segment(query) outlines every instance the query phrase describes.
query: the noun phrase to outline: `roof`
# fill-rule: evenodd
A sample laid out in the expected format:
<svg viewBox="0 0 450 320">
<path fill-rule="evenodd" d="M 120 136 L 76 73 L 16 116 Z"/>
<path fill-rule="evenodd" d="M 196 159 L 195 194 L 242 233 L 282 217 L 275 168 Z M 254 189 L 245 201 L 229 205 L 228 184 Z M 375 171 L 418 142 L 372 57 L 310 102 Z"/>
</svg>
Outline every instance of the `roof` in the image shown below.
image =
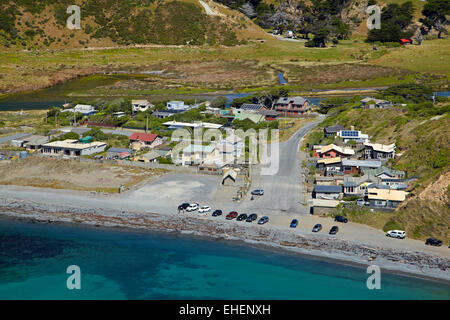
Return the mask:
<svg viewBox="0 0 450 320">
<path fill-rule="evenodd" d="M 345 182 L 344 183 L 344 187 L 356 187 L 358 186 L 356 182 L 352 181 L 347 181 Z"/>
<path fill-rule="evenodd" d="M 321 148 L 319 152 L 321 153 L 325 153 L 331 150 L 334 150 L 339 152 L 343 154 L 350 155 L 354 155 L 355 153 L 355 151 L 353 149 L 342 147 L 332 144 L 331 144 Z"/>
<path fill-rule="evenodd" d="M 403 177 L 405 176 L 405 172 L 400 170 L 394 170 L 383 166 L 380 167 L 375 169 L 369 169 L 365 170 L 365 174 L 374 176 L 378 176 L 384 173 L 385 173 L 391 176 L 396 176 Z"/>
<path fill-rule="evenodd" d="M 400 42 L 412 42 L 412 40 L 410 39 L 400 39 Z"/>
<path fill-rule="evenodd" d="M 357 160 L 347 159 L 343 159 L 342 161 L 342 165 L 345 166 L 363 167 L 370 168 L 377 168 L 381 166 L 381 161 L 375 160 Z"/>
<path fill-rule="evenodd" d="M 385 189 L 379 189 L 369 188 L 368 191 L 368 199 L 377 200 L 401 201 L 404 201 L 406 198 L 407 192 L 399 190 Z"/>
<path fill-rule="evenodd" d="M 260 110 L 264 108 L 264 105 L 260 104 L 251 104 L 245 103 L 243 104 L 242 104 L 240 109 L 245 110 Z"/>
<path fill-rule="evenodd" d="M 120 157 L 127 157 L 131 156 L 131 153 L 127 152 L 122 152 L 117 155 Z"/>
<path fill-rule="evenodd" d="M 99 142 L 99 141 L 88 143 L 81 143 L 76 140 L 65 140 L 63 141 L 56 141 L 44 144 L 43 147 L 54 147 L 59 148 L 72 149 L 81 150 L 89 148 L 96 147 L 106 146 L 106 142 Z"/>
<path fill-rule="evenodd" d="M 24 139 L 25 145 L 29 145 L 27 144 L 34 145 L 41 145 L 49 141 L 49 140 L 47 136 L 37 135 L 32 135 L 28 137 L 27 137 Z"/>
<path fill-rule="evenodd" d="M 333 125 L 335 126 L 329 126 L 324 128 L 324 131 L 327 133 L 336 133 L 341 130 L 346 130 L 346 128 L 342 126 L 338 125 Z"/>
<path fill-rule="evenodd" d="M 381 189 L 390 189 L 390 187 L 385 185 L 374 183 L 370 184 L 366 187 L 368 188 Z"/>
<path fill-rule="evenodd" d="M 219 124 L 203 122 L 196 122 L 192 123 L 182 122 L 173 121 L 169 121 L 162 124 L 165 126 L 176 127 L 187 127 L 196 128 L 217 129 L 221 128 L 224 125 Z"/>
<path fill-rule="evenodd" d="M 324 185 L 315 185 L 314 188 L 314 192 L 319 193 L 341 193 L 342 191 L 342 186 Z"/>
<path fill-rule="evenodd" d="M 215 146 L 211 145 L 203 145 L 191 144 L 189 145 L 183 149 L 183 153 L 194 153 L 198 152 L 209 153 L 213 152 L 215 148 Z"/>
<path fill-rule="evenodd" d="M 264 116 L 277 116 L 280 114 L 277 111 L 273 110 L 272 110 L 261 109 L 256 111 L 257 114 L 260 114 Z"/>
<path fill-rule="evenodd" d="M 131 154 L 133 151 L 132 149 L 126 148 L 111 148 L 107 150 L 107 153 L 118 153 L 118 154 L 120 153 L 127 152 Z"/>
<path fill-rule="evenodd" d="M 153 142 L 158 136 L 157 134 L 149 133 L 144 133 L 134 132 L 129 138 L 129 140 L 134 140 L 148 142 Z"/>
<path fill-rule="evenodd" d="M 340 157 L 337 157 L 333 158 L 325 158 L 317 160 L 317 163 L 322 163 L 326 165 L 329 164 L 335 163 L 339 163 L 341 162 L 341 158 Z"/>
<path fill-rule="evenodd" d="M 242 112 L 235 114 L 235 115 L 234 119 L 241 120 L 249 119 L 255 123 L 257 123 L 263 120 L 264 118 L 264 116 L 260 114 L 248 112 Z"/>
<path fill-rule="evenodd" d="M 143 155 L 143 157 L 147 158 L 149 160 L 153 160 L 158 158 L 161 157 L 161 154 L 155 150 L 153 150 Z"/>
<path fill-rule="evenodd" d="M 379 152 L 383 152 L 390 153 L 395 151 L 396 147 L 395 143 L 389 145 L 385 145 L 376 143 L 364 143 L 365 147 L 370 147 L 374 150 Z"/>
<path fill-rule="evenodd" d="M 223 174 L 223 179 L 227 178 L 229 176 L 234 179 L 235 181 L 238 173 L 233 169 L 227 169 L 229 170 L 225 170 Z"/>
<path fill-rule="evenodd" d="M 304 98 L 299 96 L 294 96 L 296 97 L 281 97 L 277 100 L 276 104 L 290 104 L 290 103 L 294 105 L 304 105 L 308 100 Z"/>
<path fill-rule="evenodd" d="M 378 104 L 379 103 L 390 103 L 390 101 L 379 99 L 378 99 L 371 97 L 367 97 L 363 99 L 362 98 L 361 102 L 366 103 L 368 102 L 373 101 Z"/>
<path fill-rule="evenodd" d="M 133 100 L 130 102 L 134 105 L 148 105 L 150 104 L 148 100 L 141 100 L 137 99 L 139 100 Z"/>
</svg>

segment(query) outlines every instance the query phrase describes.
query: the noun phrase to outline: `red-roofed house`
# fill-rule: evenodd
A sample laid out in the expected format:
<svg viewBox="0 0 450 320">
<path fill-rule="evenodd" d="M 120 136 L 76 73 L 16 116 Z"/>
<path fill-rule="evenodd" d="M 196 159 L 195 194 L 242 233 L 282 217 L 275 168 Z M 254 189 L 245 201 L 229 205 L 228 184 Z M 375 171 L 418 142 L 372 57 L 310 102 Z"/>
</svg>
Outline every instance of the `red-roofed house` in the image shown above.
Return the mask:
<svg viewBox="0 0 450 320">
<path fill-rule="evenodd" d="M 162 137 L 156 134 L 150 133 L 144 133 L 134 132 L 129 138 L 129 139 L 131 145 L 134 150 L 139 150 L 142 148 L 147 148 L 151 149 L 163 143 L 162 138 Z"/>
<path fill-rule="evenodd" d="M 400 44 L 404 45 L 408 44 L 412 44 L 412 40 L 410 39 L 401 39 L 399 40 Z"/>
</svg>

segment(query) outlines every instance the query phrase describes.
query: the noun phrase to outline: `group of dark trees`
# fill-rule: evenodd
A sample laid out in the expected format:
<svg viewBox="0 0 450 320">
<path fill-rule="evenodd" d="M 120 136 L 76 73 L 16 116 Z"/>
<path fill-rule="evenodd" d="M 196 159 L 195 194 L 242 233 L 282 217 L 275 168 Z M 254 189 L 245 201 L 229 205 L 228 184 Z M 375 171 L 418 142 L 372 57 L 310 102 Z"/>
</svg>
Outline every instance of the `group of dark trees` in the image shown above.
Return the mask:
<svg viewBox="0 0 450 320">
<path fill-rule="evenodd" d="M 331 39 L 335 44 L 340 40 L 348 38 L 351 33 L 349 25 L 341 18 L 342 10 L 349 7 L 351 0 L 287 0 L 281 1 L 279 5 L 268 4 L 263 0 L 217 0 L 234 9 L 239 10 L 252 19 L 263 28 L 273 28 L 283 33 L 287 30 L 291 30 L 305 39 L 309 39 L 312 34 L 312 39 L 305 44 L 310 47 L 324 47 Z M 381 28 L 370 30 L 367 38 L 367 42 L 397 42 L 402 38 L 411 38 L 417 29 L 413 25 L 413 16 L 415 9 L 412 2 L 408 1 L 402 4 L 391 3 L 383 8 L 381 14 Z M 421 14 L 425 17 L 420 19 L 422 25 L 420 29 L 419 42 L 424 38 L 420 37 L 434 30 L 438 32 L 438 37 L 447 32 L 446 27 L 449 23 L 447 18 L 450 14 L 450 2 L 446 0 L 428 0 L 424 6 Z M 377 4 L 376 0 L 369 0 L 368 5 Z"/>
</svg>

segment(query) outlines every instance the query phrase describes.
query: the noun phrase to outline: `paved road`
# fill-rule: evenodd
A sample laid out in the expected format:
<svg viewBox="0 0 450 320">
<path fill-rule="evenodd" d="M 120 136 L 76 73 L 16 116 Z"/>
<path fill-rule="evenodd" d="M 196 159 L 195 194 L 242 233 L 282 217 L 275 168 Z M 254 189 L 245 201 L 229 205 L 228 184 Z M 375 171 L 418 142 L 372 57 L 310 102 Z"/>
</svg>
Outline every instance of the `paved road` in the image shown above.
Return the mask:
<svg viewBox="0 0 450 320">
<path fill-rule="evenodd" d="M 301 167 L 299 144 L 301 140 L 319 121 L 315 121 L 304 126 L 293 135 L 288 141 L 280 143 L 280 160 L 278 172 L 274 175 L 263 175 L 254 179 L 252 189 L 259 188 L 264 189 L 264 197 L 255 196 L 253 201 L 248 200 L 250 196 L 249 194 L 246 199 L 239 207 L 240 212 L 269 212 L 273 214 L 300 213 L 305 214 L 309 213 L 309 209 L 302 205 L 303 201 L 302 196 L 300 179 Z"/>
</svg>

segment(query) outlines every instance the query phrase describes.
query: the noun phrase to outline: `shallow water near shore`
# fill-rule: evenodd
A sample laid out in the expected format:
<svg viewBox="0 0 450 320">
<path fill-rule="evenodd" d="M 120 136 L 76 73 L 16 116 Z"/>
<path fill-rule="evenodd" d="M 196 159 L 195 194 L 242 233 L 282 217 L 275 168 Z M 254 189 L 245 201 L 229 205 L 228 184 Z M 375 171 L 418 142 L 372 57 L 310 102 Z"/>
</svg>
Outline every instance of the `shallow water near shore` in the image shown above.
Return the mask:
<svg viewBox="0 0 450 320">
<path fill-rule="evenodd" d="M 243 243 L 158 233 L 108 230 L 97 228 L 48 224 L 34 224 L 27 222 L 0 219 L 0 299 L 450 299 L 450 286 L 430 281 L 381 272 L 381 290 L 368 290 L 366 286 L 368 275 L 365 268 L 355 267 L 278 251 L 254 247 Z M 66 286 L 66 268 L 70 265 L 78 265 L 81 270 L 81 290 L 68 290 Z"/>
</svg>

